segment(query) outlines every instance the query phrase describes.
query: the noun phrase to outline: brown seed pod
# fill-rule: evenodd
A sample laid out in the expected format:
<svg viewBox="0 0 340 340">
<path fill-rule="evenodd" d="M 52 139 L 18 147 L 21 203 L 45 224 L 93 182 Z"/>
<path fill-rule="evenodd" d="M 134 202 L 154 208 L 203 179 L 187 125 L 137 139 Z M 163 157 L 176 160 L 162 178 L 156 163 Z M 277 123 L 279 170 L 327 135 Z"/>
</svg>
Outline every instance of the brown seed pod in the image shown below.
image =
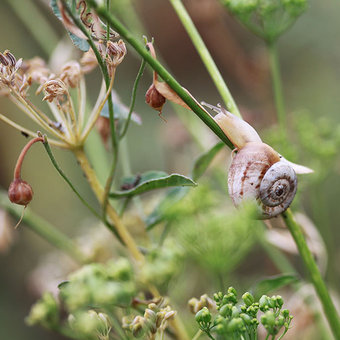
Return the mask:
<svg viewBox="0 0 340 340">
<path fill-rule="evenodd" d="M 14 203 L 21 205 L 27 206 L 29 204 L 33 197 L 33 191 L 31 186 L 25 181 L 19 178 L 17 178 L 12 181 L 9 187 L 8 192 L 8 196 L 11 202 Z"/>
</svg>

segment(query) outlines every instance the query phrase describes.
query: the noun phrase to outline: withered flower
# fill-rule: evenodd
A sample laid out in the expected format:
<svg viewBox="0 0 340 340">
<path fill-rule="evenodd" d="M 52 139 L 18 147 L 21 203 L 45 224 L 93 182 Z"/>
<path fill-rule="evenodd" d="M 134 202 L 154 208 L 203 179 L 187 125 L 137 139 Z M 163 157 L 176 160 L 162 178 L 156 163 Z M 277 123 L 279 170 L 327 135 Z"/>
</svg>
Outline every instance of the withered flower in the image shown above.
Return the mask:
<svg viewBox="0 0 340 340">
<path fill-rule="evenodd" d="M 61 70 L 60 78 L 66 85 L 71 87 L 72 88 L 76 88 L 79 84 L 82 74 L 82 72 L 81 67 L 79 63 L 75 61 L 70 61 L 63 66 Z"/>
<path fill-rule="evenodd" d="M 68 92 L 66 84 L 60 79 L 53 79 L 55 80 L 50 80 L 45 82 L 42 86 L 42 88 L 44 91 L 45 95 L 43 99 L 44 100 L 51 102 L 55 99 L 61 100 L 66 93 Z"/>
<path fill-rule="evenodd" d="M 167 99 L 188 109 L 191 109 L 187 105 L 168 84 L 164 82 L 160 82 L 158 79 L 158 74 L 155 70 L 153 73 L 153 83 L 149 88 L 146 93 L 145 99 L 147 104 L 154 109 L 159 112 L 159 116 L 163 119 L 162 115 L 162 109 L 164 104 Z M 147 43 L 146 45 L 150 51 L 151 55 L 156 59 L 156 54 L 152 43 Z"/>
</svg>

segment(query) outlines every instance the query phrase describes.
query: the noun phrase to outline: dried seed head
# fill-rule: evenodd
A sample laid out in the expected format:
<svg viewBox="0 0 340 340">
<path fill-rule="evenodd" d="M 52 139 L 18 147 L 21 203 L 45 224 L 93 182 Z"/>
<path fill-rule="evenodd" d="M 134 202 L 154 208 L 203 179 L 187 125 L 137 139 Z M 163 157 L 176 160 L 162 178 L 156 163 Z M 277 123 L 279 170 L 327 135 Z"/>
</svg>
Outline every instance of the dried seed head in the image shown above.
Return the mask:
<svg viewBox="0 0 340 340">
<path fill-rule="evenodd" d="M 70 61 L 63 66 L 61 70 L 60 78 L 64 83 L 72 88 L 74 88 L 78 86 L 80 80 L 82 75 L 82 71 L 79 63 L 75 61 Z"/>
<path fill-rule="evenodd" d="M 166 99 L 163 95 L 158 92 L 154 84 L 152 84 L 147 91 L 145 97 L 146 102 L 149 106 L 158 111 L 161 113 L 163 106 L 165 103 Z"/>
<path fill-rule="evenodd" d="M 31 82 L 36 82 L 34 83 L 42 84 L 47 81 L 49 77 L 50 71 L 47 67 L 45 61 L 39 57 L 35 57 L 31 59 L 23 62 L 23 67 L 22 67 L 25 73 L 30 79 Z"/>
<path fill-rule="evenodd" d="M 109 69 L 112 73 L 112 69 L 116 68 L 123 60 L 127 52 L 127 50 L 125 44 L 123 40 L 119 40 L 118 42 L 114 42 L 108 41 L 106 47 L 105 55 L 106 57 L 106 61 Z"/>
<path fill-rule="evenodd" d="M 20 178 L 15 178 L 11 183 L 8 190 L 8 196 L 11 202 L 16 204 L 21 205 L 27 206 L 29 204 L 33 197 L 33 191 L 31 186 L 25 181 L 24 181 Z"/>
<path fill-rule="evenodd" d="M 63 96 L 67 94 L 67 88 L 65 83 L 60 79 L 53 79 L 55 80 L 50 80 L 44 83 L 42 87 L 44 91 L 45 95 L 43 99 L 48 101 L 51 102 L 55 99 L 61 100 Z"/>
<path fill-rule="evenodd" d="M 9 87 L 9 86 L 20 87 L 21 79 L 22 77 L 16 72 L 21 68 L 22 62 L 22 58 L 17 61 L 13 54 L 11 54 L 7 49 L 4 53 L 0 53 L 0 83 L 2 86 Z"/>
</svg>

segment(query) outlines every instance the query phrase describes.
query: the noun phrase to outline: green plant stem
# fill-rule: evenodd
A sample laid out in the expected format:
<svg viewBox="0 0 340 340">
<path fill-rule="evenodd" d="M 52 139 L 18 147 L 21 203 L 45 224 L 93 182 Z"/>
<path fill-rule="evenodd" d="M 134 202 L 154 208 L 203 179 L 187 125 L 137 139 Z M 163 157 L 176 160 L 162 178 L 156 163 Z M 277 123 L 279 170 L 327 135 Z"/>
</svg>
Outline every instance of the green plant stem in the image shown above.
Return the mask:
<svg viewBox="0 0 340 340">
<path fill-rule="evenodd" d="M 274 42 L 267 45 L 269 56 L 270 66 L 274 96 L 276 109 L 277 113 L 277 117 L 281 133 L 286 133 L 287 129 L 286 118 L 286 114 L 283 96 L 282 84 L 277 49 L 277 44 Z"/>
<path fill-rule="evenodd" d="M 85 0 L 89 5 L 95 9 L 102 20 L 109 21 L 112 28 L 119 33 L 121 37 L 125 39 L 145 60 L 178 95 L 209 128 L 228 146 L 233 149 L 233 145 L 214 120 L 196 101 L 190 94 L 190 93 L 183 88 L 169 72 L 154 58 L 151 55 L 142 43 L 134 37 L 116 18 L 109 13 L 107 13 L 105 7 L 99 6 L 98 5 L 95 0 Z"/>
<path fill-rule="evenodd" d="M 198 331 L 194 336 L 192 339 L 193 340 L 197 340 L 203 333 L 203 332 L 201 329 L 199 330 Z"/>
<path fill-rule="evenodd" d="M 239 117 L 241 117 L 239 110 L 227 86 L 224 81 L 222 76 L 218 69 L 205 44 L 181 1 L 182 0 L 169 0 L 174 8 L 178 16 L 186 30 L 190 38 L 201 58 L 211 77 L 225 104 L 227 109 L 232 113 Z"/>
<path fill-rule="evenodd" d="M 46 135 L 43 144 L 50 159 L 53 165 L 60 175 L 66 182 L 70 187 L 71 189 L 85 206 L 91 211 L 94 216 L 95 216 L 105 224 L 116 236 L 121 243 L 122 241 L 120 237 L 115 228 L 94 209 L 81 195 L 74 186 L 59 166 L 55 159 L 55 158 L 49 145 L 47 139 Z"/>
<path fill-rule="evenodd" d="M 291 233 L 299 250 L 299 252 L 313 284 L 319 297 L 333 333 L 335 339 L 340 339 L 340 319 L 337 311 L 331 299 L 327 288 L 324 282 L 320 272 L 312 255 L 308 247 L 301 228 L 298 224 L 294 219 L 293 215 L 290 209 L 282 214 L 287 226 Z"/>
<path fill-rule="evenodd" d="M 87 263 L 87 258 L 73 241 L 67 236 L 54 227 L 53 225 L 36 214 L 27 207 L 23 216 L 22 221 L 26 226 L 48 242 L 52 245 L 59 249 L 68 254 L 71 258 L 80 263 Z M 9 201 L 6 193 L 0 190 L 0 206 L 10 213 L 12 215 L 17 218 L 21 217 L 23 208 L 10 202 Z"/>
<path fill-rule="evenodd" d="M 145 67 L 146 63 L 144 59 L 143 59 L 140 67 L 135 80 L 132 91 L 130 105 L 129 113 L 124 126 L 121 134 L 120 135 L 120 139 L 123 139 L 128 129 L 132 114 L 134 109 L 136 98 L 137 90 L 139 82 L 143 74 Z"/>
</svg>

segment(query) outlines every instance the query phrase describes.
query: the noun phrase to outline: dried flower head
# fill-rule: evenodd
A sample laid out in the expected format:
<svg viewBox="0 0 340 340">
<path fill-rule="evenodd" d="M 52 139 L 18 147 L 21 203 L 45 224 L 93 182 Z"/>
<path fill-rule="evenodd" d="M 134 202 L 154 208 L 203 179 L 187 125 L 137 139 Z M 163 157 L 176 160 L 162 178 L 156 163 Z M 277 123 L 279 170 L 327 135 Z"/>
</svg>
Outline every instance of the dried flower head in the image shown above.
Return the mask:
<svg viewBox="0 0 340 340">
<path fill-rule="evenodd" d="M 63 98 L 68 92 L 66 84 L 60 79 L 54 79 L 48 81 L 43 84 L 42 88 L 44 92 L 45 95 L 43 99 L 44 100 L 51 102 L 55 99 L 60 100 L 64 99 Z"/>
<path fill-rule="evenodd" d="M 66 85 L 71 87 L 72 88 L 76 88 L 79 84 L 82 74 L 82 72 L 81 67 L 79 63 L 75 61 L 69 61 L 71 62 L 67 62 L 62 68 L 61 71 L 60 78 Z"/>
</svg>

